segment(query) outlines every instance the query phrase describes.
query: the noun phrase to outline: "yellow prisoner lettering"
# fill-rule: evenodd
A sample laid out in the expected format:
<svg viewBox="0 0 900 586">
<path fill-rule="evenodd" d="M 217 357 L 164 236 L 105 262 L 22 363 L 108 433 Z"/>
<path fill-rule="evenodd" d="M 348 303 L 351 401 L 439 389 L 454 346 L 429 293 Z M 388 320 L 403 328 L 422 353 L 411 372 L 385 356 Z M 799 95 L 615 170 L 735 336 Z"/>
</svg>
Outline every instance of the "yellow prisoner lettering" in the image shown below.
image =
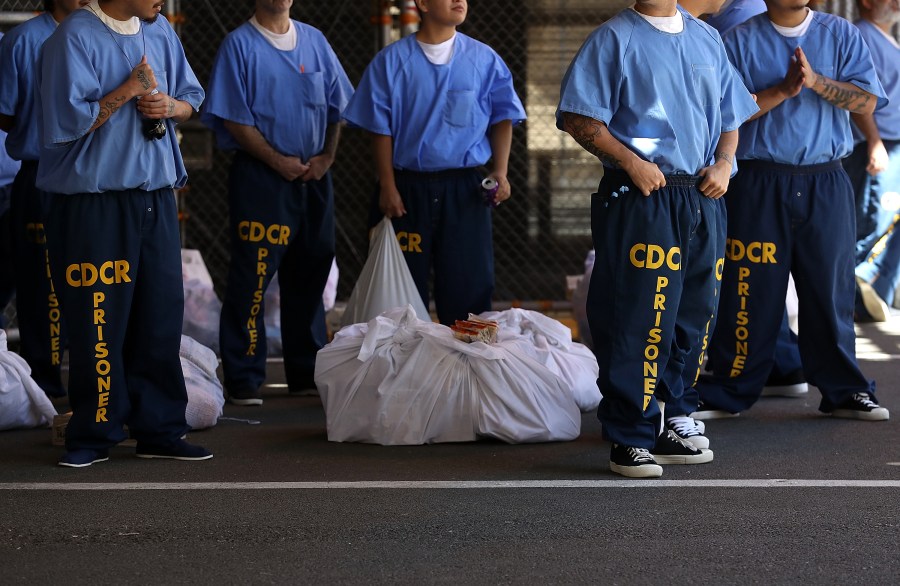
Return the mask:
<svg viewBox="0 0 900 586">
<path fill-rule="evenodd" d="M 108 285 L 132 282 L 127 272 L 131 269 L 129 263 L 124 260 L 102 262 L 99 268 L 91 263 L 73 263 L 68 266 L 65 273 L 68 285 L 72 287 L 89 287 L 95 284 L 98 279 L 104 284 Z"/>
<path fill-rule="evenodd" d="M 290 227 L 277 224 L 266 226 L 260 222 L 244 220 L 238 223 L 238 235 L 241 240 L 252 242 L 260 242 L 264 240 L 274 245 L 287 245 L 290 234 Z"/>
<path fill-rule="evenodd" d="M 402 231 L 397 233 L 396 237 L 400 246 L 402 252 L 407 252 L 423 253 L 423 252 L 420 246 L 422 239 L 421 234 Z"/>
<path fill-rule="evenodd" d="M 664 264 L 670 269 L 674 271 L 680 270 L 680 265 L 681 255 L 679 247 L 672 247 L 667 250 L 658 245 L 639 243 L 632 246 L 629 254 L 632 265 L 638 268 L 655 269 L 661 268 Z"/>
<path fill-rule="evenodd" d="M 754 241 L 745 245 L 742 241 L 736 239 L 726 238 L 726 257 L 731 261 L 739 261 L 746 258 L 748 262 L 756 264 L 777 264 L 777 260 L 775 259 L 776 249 L 775 243 Z"/>
</svg>

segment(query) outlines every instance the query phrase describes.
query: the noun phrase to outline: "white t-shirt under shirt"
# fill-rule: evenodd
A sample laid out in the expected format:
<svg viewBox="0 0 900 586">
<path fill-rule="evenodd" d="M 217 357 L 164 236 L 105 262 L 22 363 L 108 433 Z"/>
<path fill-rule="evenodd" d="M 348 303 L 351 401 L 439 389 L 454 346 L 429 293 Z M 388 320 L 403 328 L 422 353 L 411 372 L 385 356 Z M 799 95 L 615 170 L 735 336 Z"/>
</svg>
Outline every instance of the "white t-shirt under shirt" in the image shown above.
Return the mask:
<svg viewBox="0 0 900 586">
<path fill-rule="evenodd" d="M 422 49 L 429 62 L 436 65 L 443 65 L 449 63 L 453 55 L 454 42 L 456 38 L 456 33 L 448 40 L 438 44 L 427 44 L 417 40 L 417 42 Z"/>
<path fill-rule="evenodd" d="M 296 47 L 297 41 L 297 32 L 293 22 L 289 21 L 290 25 L 288 31 L 282 34 L 277 34 L 262 26 L 258 21 L 254 15 L 249 21 L 252 26 L 263 35 L 272 46 L 281 51 L 291 51 Z"/>
</svg>

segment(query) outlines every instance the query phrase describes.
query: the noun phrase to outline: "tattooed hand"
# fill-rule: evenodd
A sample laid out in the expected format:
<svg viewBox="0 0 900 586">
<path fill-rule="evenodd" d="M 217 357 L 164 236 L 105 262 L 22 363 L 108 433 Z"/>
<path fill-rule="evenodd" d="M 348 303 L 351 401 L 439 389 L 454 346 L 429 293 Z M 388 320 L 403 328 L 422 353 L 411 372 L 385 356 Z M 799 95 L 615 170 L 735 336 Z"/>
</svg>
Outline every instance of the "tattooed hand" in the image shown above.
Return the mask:
<svg viewBox="0 0 900 586">
<path fill-rule="evenodd" d="M 157 81 L 152 68 L 148 65 L 146 56 L 143 56 L 141 61 L 132 71 L 129 80 L 134 96 L 144 96 L 157 87 Z"/>
<path fill-rule="evenodd" d="M 177 113 L 177 100 L 161 92 L 143 96 L 137 100 L 137 108 L 142 115 L 146 118 L 155 119 L 166 119 L 175 117 Z"/>
</svg>

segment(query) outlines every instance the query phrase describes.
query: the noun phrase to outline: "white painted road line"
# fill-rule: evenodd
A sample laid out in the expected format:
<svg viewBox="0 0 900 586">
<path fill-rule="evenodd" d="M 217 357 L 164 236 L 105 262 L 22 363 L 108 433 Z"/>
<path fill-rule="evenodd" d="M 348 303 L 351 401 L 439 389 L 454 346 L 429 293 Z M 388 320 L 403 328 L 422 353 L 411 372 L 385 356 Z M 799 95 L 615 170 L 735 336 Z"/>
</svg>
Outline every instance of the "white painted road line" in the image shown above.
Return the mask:
<svg viewBox="0 0 900 586">
<path fill-rule="evenodd" d="M 732 479 L 728 480 L 535 480 L 511 481 L 369 481 L 347 482 L 238 482 L 158 483 L 0 483 L 0 490 L 43 491 L 74 491 L 223 490 L 241 491 L 252 490 L 317 490 L 430 489 L 588 489 L 627 488 L 900 488 L 900 480 L 821 480 L 799 479 Z"/>
</svg>

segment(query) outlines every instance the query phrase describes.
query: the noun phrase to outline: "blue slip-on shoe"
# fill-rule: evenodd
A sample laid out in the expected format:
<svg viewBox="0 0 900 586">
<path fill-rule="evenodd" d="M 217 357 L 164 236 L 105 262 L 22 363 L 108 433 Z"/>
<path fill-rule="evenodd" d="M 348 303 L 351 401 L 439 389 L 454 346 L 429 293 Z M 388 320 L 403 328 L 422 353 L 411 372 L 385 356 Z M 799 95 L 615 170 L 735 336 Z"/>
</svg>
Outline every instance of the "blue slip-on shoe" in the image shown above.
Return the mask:
<svg viewBox="0 0 900 586">
<path fill-rule="evenodd" d="M 88 449 L 75 449 L 73 450 L 68 450 L 58 462 L 58 466 L 77 468 L 86 467 L 98 462 L 108 461 L 108 450 L 104 449 L 100 450 Z"/>
<path fill-rule="evenodd" d="M 155 444 L 150 444 L 138 442 L 136 449 L 136 457 L 150 459 L 154 458 L 163 459 L 173 459 L 187 461 L 197 461 L 209 459 L 213 457 L 212 453 L 202 447 L 190 444 L 182 439 L 179 439 L 171 443 L 163 445 Z"/>
</svg>

